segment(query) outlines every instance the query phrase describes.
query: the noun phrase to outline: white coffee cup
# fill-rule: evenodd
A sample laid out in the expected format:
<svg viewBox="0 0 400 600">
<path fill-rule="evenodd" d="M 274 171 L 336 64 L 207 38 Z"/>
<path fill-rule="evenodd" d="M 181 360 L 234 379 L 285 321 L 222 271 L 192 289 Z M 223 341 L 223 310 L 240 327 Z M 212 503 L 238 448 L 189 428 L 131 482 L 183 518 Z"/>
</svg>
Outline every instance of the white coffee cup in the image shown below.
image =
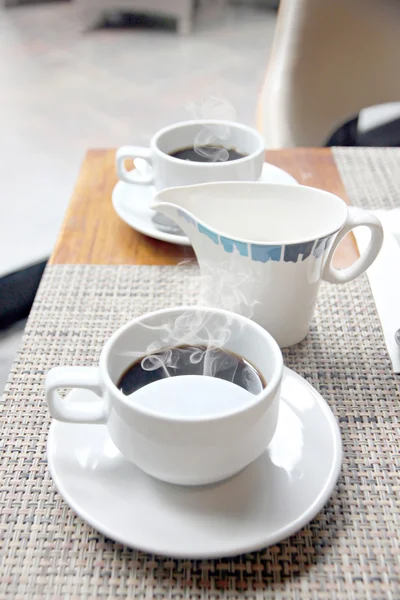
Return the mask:
<svg viewBox="0 0 400 600">
<path fill-rule="evenodd" d="M 150 475 L 170 483 L 193 485 L 215 482 L 235 474 L 261 455 L 271 441 L 276 429 L 283 364 L 281 352 L 275 341 L 262 327 L 242 316 L 227 311 L 201 307 L 178 307 L 149 313 L 128 323 L 113 334 L 102 350 L 98 367 L 57 367 L 50 370 L 46 378 L 46 398 L 52 416 L 57 420 L 76 423 L 106 424 L 112 440 L 122 454 Z M 197 324 L 188 328 L 184 343 L 194 344 L 208 336 L 210 331 L 230 331 L 229 340 L 226 335 L 221 347 L 245 358 L 257 369 L 268 385 L 256 396 L 236 384 L 213 377 L 198 375 L 184 375 L 155 381 L 127 396 L 116 387 L 120 377 L 137 358 L 146 355 L 146 348 L 157 343 L 159 350 L 177 342 L 174 329 L 179 318 Z M 65 387 L 91 390 L 98 396 L 98 400 L 77 403 L 69 402 L 68 395 L 62 399 L 57 390 Z"/>
<path fill-rule="evenodd" d="M 263 137 L 255 130 L 247 126 L 234 122 L 219 120 L 200 120 L 177 123 L 163 129 L 152 137 L 149 148 L 134 146 L 123 146 L 116 152 L 116 168 L 119 179 L 128 183 L 154 185 L 157 191 L 171 187 L 218 181 L 256 181 L 260 178 L 264 160 L 265 146 Z M 185 160 L 171 156 L 170 153 L 195 144 L 196 140 L 200 142 L 206 140 L 213 144 L 229 149 L 233 148 L 246 156 L 232 161 L 198 162 Z M 142 159 L 134 171 L 128 171 L 125 166 L 126 159 Z"/>
</svg>

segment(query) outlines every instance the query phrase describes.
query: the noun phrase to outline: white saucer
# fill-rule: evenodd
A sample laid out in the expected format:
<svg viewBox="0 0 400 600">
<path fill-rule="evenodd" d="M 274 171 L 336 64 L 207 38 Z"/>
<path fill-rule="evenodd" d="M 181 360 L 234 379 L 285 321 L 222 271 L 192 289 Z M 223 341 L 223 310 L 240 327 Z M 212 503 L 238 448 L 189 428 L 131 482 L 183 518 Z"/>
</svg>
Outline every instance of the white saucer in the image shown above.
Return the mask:
<svg viewBox="0 0 400 600">
<path fill-rule="evenodd" d="M 282 400 L 277 432 L 268 450 L 257 460 L 239 474 L 226 481 L 202 487 L 188 487 L 166 484 L 152 478 L 124 459 L 113 444 L 104 425 L 76 425 L 53 421 L 48 438 L 48 459 L 50 471 L 59 492 L 77 514 L 106 536 L 122 543 L 148 552 L 175 557 L 206 558 L 234 555 L 259 549 L 275 543 L 291 535 L 308 523 L 323 507 L 333 490 L 340 471 L 342 455 L 340 434 L 337 423 L 327 404 L 316 390 L 302 378 L 285 367 L 282 389 Z M 69 402 L 79 402 L 92 393 L 79 390 L 71 393 Z"/>
<path fill-rule="evenodd" d="M 189 240 L 186 236 L 169 233 L 159 230 L 154 223 L 152 219 L 155 213 L 150 207 L 155 193 L 154 187 L 137 183 L 130 184 L 125 182 L 119 181 L 114 188 L 112 195 L 112 201 L 114 209 L 120 218 L 130 226 L 137 231 L 153 238 L 172 243 L 186 246 L 190 246 Z M 276 166 L 266 163 L 264 163 L 260 180 L 262 182 L 297 185 L 298 183 L 295 178 Z"/>
</svg>

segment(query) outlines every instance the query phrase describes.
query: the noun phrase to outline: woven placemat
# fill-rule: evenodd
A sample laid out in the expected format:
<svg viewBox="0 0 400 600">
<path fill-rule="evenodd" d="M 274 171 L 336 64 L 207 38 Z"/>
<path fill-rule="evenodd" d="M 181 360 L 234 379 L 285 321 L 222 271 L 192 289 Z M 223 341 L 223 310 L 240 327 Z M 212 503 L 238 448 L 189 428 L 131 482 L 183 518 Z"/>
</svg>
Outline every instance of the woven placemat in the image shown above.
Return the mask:
<svg viewBox="0 0 400 600">
<path fill-rule="evenodd" d="M 333 148 L 332 151 L 340 174 L 347 192 L 352 204 L 367 209 L 390 209 L 400 206 L 400 148 Z"/>
<path fill-rule="evenodd" d="M 104 341 L 124 322 L 147 311 L 183 303 L 195 304 L 198 292 L 197 270 L 190 267 L 48 266 L 27 326 L 22 347 L 10 375 L 1 409 L 2 433 L 0 516 L 1 555 L 0 598 L 60 598 L 217 599 L 323 600 L 327 598 L 365 600 L 400 599 L 400 522 L 399 447 L 400 389 L 393 375 L 366 276 L 344 286 L 323 285 L 312 329 L 306 341 L 285 352 L 285 363 L 306 378 L 322 393 L 339 421 L 344 449 L 344 461 L 339 481 L 328 504 L 310 524 L 288 540 L 259 552 L 230 559 L 202 561 L 176 560 L 148 555 L 125 547 L 105 538 L 75 515 L 54 488 L 47 469 L 46 448 L 49 419 L 42 388 L 46 371 L 56 365 L 96 365 Z M 370 153 L 355 152 L 352 166 L 352 151 L 335 151 L 349 193 L 361 192 L 355 203 L 374 200 L 362 185 L 354 191 L 346 182 L 354 169 L 362 184 L 358 169 L 370 169 Z M 374 162 L 374 169 L 379 171 L 380 156 Z M 376 198 L 376 207 L 382 200 L 382 195 Z"/>
</svg>

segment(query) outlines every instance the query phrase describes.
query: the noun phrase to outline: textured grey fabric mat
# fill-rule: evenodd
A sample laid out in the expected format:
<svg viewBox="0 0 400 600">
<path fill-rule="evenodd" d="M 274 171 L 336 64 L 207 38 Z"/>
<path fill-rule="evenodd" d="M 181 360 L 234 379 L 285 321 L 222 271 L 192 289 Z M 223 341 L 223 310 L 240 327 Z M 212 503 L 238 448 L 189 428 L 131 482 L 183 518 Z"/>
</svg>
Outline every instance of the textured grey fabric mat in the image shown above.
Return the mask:
<svg viewBox="0 0 400 600">
<path fill-rule="evenodd" d="M 1 510 L 2 544 L 1 597 L 93 598 L 136 597 L 212 598 L 223 597 L 321 599 L 325 597 L 350 598 L 395 598 L 399 577 L 399 523 L 398 466 L 399 389 L 392 375 L 366 278 L 345 286 L 323 286 L 314 325 L 307 341 L 285 353 L 286 363 L 308 379 L 326 398 L 339 421 L 344 445 L 344 464 L 337 488 L 326 507 L 310 525 L 283 543 L 260 552 L 232 560 L 176 561 L 145 555 L 107 540 L 74 515 L 55 490 L 47 470 L 45 451 L 49 419 L 43 395 L 43 379 L 47 370 L 56 365 L 95 365 L 103 343 L 114 330 L 129 319 L 146 311 L 181 303 L 195 303 L 197 295 L 197 271 L 186 267 L 151 267 L 53 266 L 47 270 L 28 324 L 21 352 L 12 369 L 2 413 L 3 431 Z"/>
<path fill-rule="evenodd" d="M 331 148 L 340 174 L 346 190 L 352 204 L 367 209 L 390 209 L 400 206 L 400 148 Z"/>
<path fill-rule="evenodd" d="M 285 363 L 310 381 L 324 396 L 339 421 L 344 449 L 342 473 L 330 501 L 313 521 L 290 539 L 259 552 L 230 559 L 203 561 L 176 560 L 144 554 L 106 539 L 77 517 L 57 493 L 47 471 L 46 446 L 49 418 L 44 399 L 43 383 L 46 370 L 56 365 L 96 365 L 102 344 L 116 328 L 132 317 L 154 309 L 184 303 L 195 304 L 198 290 L 197 271 L 189 267 L 71 266 L 48 267 L 29 319 L 22 347 L 12 370 L 1 408 L 2 436 L 0 511 L 1 568 L 0 573 L 0 598 L 83 598 L 236 599 L 323 600 L 327 598 L 365 600 L 400 599 L 400 521 L 399 446 L 400 390 L 389 361 L 366 276 L 344 286 L 323 285 L 312 329 L 306 341 L 285 352 Z M 356 204 L 391 202 L 390 184 L 372 193 L 358 172 L 380 171 L 398 155 L 387 151 L 334 151 L 351 198 Z M 357 185 L 347 183 L 355 178 Z"/>
</svg>

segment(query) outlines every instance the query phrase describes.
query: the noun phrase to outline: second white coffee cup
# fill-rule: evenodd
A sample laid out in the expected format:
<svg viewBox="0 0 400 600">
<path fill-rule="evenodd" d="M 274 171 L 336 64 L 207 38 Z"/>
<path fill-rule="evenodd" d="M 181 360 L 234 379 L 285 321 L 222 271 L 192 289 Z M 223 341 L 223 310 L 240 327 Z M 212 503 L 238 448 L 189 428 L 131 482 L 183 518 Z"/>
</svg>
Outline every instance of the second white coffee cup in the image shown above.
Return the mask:
<svg viewBox="0 0 400 600">
<path fill-rule="evenodd" d="M 123 146 L 116 152 L 116 167 L 118 178 L 127 183 L 154 185 L 157 191 L 171 187 L 221 181 L 256 181 L 260 178 L 264 160 L 265 146 L 263 137 L 255 130 L 245 125 L 223 120 L 199 120 L 178 123 L 162 129 L 152 137 L 149 148 L 134 146 Z M 231 161 L 198 162 L 174 157 L 169 155 L 181 149 L 195 146 L 201 140 L 208 140 L 212 144 L 228 149 L 234 149 L 244 157 Z M 140 158 L 148 164 L 145 169 L 138 168 L 129 172 L 125 166 L 125 160 Z"/>
</svg>

